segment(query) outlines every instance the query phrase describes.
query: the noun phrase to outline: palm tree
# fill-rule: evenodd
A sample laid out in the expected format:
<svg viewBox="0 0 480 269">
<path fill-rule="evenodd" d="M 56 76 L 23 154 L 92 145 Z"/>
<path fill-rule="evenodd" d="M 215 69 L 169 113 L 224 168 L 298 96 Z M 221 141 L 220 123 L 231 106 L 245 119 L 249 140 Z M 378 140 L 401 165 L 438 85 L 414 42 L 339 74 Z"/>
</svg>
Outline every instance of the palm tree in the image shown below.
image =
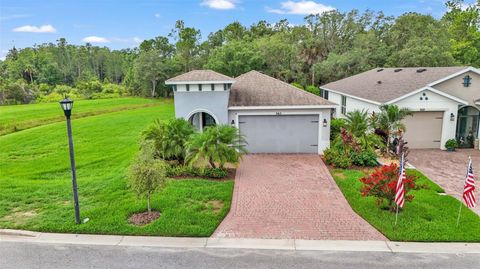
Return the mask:
<svg viewBox="0 0 480 269">
<path fill-rule="evenodd" d="M 346 114 L 345 123 L 345 128 L 348 132 L 352 134 L 362 147 L 364 149 L 373 149 L 374 147 L 383 148 L 384 144 L 379 136 L 374 133 L 371 127 L 367 110 L 354 110 Z"/>
<path fill-rule="evenodd" d="M 202 133 L 195 133 L 187 143 L 186 148 L 186 160 L 188 164 L 193 164 L 202 159 L 207 161 L 212 168 L 217 168 L 217 163 L 221 169 L 227 163 L 232 163 L 236 164 L 240 159 L 242 154 L 247 153 L 244 147 L 245 141 L 244 136 L 240 134 L 238 129 L 227 125 L 219 125 L 206 128 Z"/>
<path fill-rule="evenodd" d="M 177 160 L 180 164 L 185 164 L 185 151 L 186 143 L 190 136 L 195 132 L 193 126 L 187 121 L 183 119 L 174 119 L 164 122 L 157 119 L 144 133 L 145 140 L 152 140 L 155 150 L 155 155 L 160 158 L 166 160 Z"/>
<path fill-rule="evenodd" d="M 405 126 L 402 121 L 408 116 L 411 116 L 413 113 L 407 108 L 400 108 L 396 105 L 385 105 L 380 106 L 380 113 L 374 116 L 372 124 L 376 127 L 375 128 L 380 130 L 384 133 L 386 137 L 385 141 L 387 150 L 388 150 L 390 146 L 390 142 L 393 137 L 398 134 L 401 129 L 404 133 L 406 130 Z"/>
</svg>

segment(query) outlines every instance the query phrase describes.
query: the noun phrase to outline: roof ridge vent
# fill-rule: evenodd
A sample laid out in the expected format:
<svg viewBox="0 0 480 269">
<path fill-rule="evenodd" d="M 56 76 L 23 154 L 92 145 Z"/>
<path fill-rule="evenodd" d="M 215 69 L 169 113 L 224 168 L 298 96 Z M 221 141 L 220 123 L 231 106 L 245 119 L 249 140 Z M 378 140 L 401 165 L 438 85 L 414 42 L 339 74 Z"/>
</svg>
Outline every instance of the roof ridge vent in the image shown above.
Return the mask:
<svg viewBox="0 0 480 269">
<path fill-rule="evenodd" d="M 380 79 L 378 82 L 377 80 L 377 84 L 382 84 L 382 81 Z"/>
<path fill-rule="evenodd" d="M 381 69 L 377 69 L 377 72 L 380 72 L 384 70 L 383 68 L 379 68 Z"/>
<path fill-rule="evenodd" d="M 403 70 L 402 68 L 397 68 L 399 69 L 395 69 L 394 72 L 399 72 Z"/>
<path fill-rule="evenodd" d="M 427 69 L 425 68 L 421 68 L 416 70 L 417 73 L 421 73 L 425 71 L 427 71 Z"/>
</svg>

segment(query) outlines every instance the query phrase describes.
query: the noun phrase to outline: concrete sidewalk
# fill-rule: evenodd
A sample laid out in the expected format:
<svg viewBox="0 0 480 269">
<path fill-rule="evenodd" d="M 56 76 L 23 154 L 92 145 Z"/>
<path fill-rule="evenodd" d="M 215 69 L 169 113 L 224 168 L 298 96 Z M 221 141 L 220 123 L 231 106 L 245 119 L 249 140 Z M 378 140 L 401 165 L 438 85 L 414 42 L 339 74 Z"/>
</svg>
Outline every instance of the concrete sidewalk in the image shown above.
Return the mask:
<svg viewBox="0 0 480 269">
<path fill-rule="evenodd" d="M 0 244 L 3 242 L 16 242 L 56 244 L 95 245 L 120 246 L 134 246 L 180 248 L 216 248 L 239 249 L 260 249 L 283 250 L 308 250 L 341 251 L 378 252 L 405 253 L 461 253 L 480 254 L 480 243 L 427 243 L 405 242 L 379 241 L 313 240 L 287 239 L 253 239 L 231 238 L 199 238 L 177 237 L 133 236 L 101 235 L 72 234 L 45 233 L 15 230 L 0 229 Z"/>
</svg>

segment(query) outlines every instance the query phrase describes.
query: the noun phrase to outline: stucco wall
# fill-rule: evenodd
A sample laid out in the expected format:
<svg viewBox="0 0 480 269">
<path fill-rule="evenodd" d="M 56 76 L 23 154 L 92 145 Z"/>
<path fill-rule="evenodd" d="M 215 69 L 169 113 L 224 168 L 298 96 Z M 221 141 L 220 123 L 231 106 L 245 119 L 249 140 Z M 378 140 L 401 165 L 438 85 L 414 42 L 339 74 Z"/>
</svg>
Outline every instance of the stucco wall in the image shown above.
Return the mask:
<svg viewBox="0 0 480 269">
<path fill-rule="evenodd" d="M 319 130 L 318 153 L 322 154 L 324 150 L 328 148 L 330 144 L 330 108 L 326 108 L 322 109 L 285 109 L 251 110 L 229 110 L 228 114 L 228 118 L 230 123 L 234 120 L 234 124 L 238 129 L 238 115 L 277 115 L 277 113 L 284 115 L 297 115 L 301 114 L 306 115 L 319 115 Z M 323 127 L 323 119 L 327 120 L 327 127 Z M 264 132 L 269 132 L 269 130 L 265 128 Z M 290 139 L 296 139 L 294 136 Z"/>
<path fill-rule="evenodd" d="M 364 109 L 368 111 L 368 113 L 376 112 L 376 113 L 380 111 L 379 106 L 374 104 L 350 97 L 346 96 L 346 111 L 347 113 L 355 110 L 360 110 Z M 338 104 L 338 106 L 335 113 L 335 117 L 339 117 L 341 118 L 345 116 L 341 114 L 341 95 L 333 92 L 329 92 L 329 101 L 331 101 L 337 104 Z"/>
<path fill-rule="evenodd" d="M 400 107 L 408 108 L 413 111 L 443 111 L 444 113 L 443 119 L 441 140 L 440 144 L 442 149 L 445 149 L 444 145 L 448 139 L 455 138 L 457 121 L 458 103 L 450 99 L 443 96 L 437 94 L 428 90 L 426 90 L 394 103 Z M 454 120 L 452 121 L 449 119 L 452 112 L 454 115 Z M 429 97 L 427 101 L 425 101 L 425 97 Z M 423 100 L 419 100 L 421 96 Z"/>
<path fill-rule="evenodd" d="M 459 98 L 469 102 L 469 105 L 475 105 L 474 101 L 480 98 L 480 75 L 470 71 L 465 73 L 443 82 L 433 86 L 432 87 Z M 463 78 L 468 74 L 471 78 L 471 84 L 468 88 L 463 86 Z"/>
<path fill-rule="evenodd" d="M 178 118 L 184 118 L 188 120 L 188 116 L 195 111 L 204 111 L 210 113 L 213 117 L 217 119 L 219 124 L 228 124 L 228 105 L 229 95 L 230 91 L 193 91 L 188 92 L 184 91 L 174 91 L 175 116 Z"/>
</svg>

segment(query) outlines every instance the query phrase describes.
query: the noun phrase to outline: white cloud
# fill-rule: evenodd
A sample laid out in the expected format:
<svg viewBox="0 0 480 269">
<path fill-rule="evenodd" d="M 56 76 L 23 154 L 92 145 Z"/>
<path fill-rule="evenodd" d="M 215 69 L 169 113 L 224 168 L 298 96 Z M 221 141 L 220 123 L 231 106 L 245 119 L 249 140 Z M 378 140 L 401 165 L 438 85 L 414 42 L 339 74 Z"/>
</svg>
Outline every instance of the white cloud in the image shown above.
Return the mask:
<svg viewBox="0 0 480 269">
<path fill-rule="evenodd" d="M 278 9 L 267 8 L 267 11 L 271 13 L 282 14 L 308 15 L 311 14 L 320 14 L 325 12 L 330 11 L 336 8 L 312 1 L 301 0 L 299 1 L 294 1 L 288 0 L 280 3 L 281 7 Z"/>
<path fill-rule="evenodd" d="M 27 25 L 15 28 L 11 31 L 15 32 L 19 32 L 38 33 L 55 33 L 56 31 L 56 30 L 52 25 L 48 24 L 48 25 L 37 26 Z"/>
<path fill-rule="evenodd" d="M 92 43 L 108 43 L 111 41 L 108 39 L 103 37 L 95 36 L 89 36 L 82 39 L 83 42 Z"/>
<path fill-rule="evenodd" d="M 132 39 L 134 43 L 140 43 L 144 40 L 138 37 L 133 37 L 133 39 Z"/>
<path fill-rule="evenodd" d="M 234 9 L 236 6 L 236 0 L 205 0 L 200 4 L 203 6 L 207 6 L 213 9 L 218 9 L 223 10 Z"/>
<path fill-rule="evenodd" d="M 156 18 L 160 18 L 161 17 L 160 13 L 155 13 L 154 16 Z"/>
</svg>

